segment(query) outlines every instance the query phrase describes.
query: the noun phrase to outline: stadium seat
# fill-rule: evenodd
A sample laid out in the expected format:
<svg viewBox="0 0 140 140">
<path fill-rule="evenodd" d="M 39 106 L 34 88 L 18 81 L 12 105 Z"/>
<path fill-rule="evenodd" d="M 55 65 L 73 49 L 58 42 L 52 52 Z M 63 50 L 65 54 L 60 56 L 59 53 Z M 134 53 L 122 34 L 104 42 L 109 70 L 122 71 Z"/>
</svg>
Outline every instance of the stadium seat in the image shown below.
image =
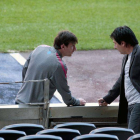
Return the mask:
<svg viewBox="0 0 140 140">
<path fill-rule="evenodd" d="M 73 140 L 119 140 L 117 136 L 105 134 L 85 134 L 87 135 L 83 135 L 75 137 Z"/>
<path fill-rule="evenodd" d="M 31 135 L 35 134 L 40 131 L 45 129 L 44 128 L 42 125 L 34 124 L 26 123 L 22 123 L 20 124 L 14 124 L 3 127 L 1 130 L 16 130 L 23 131 L 27 134 L 25 135 Z"/>
<path fill-rule="evenodd" d="M 92 134 L 99 134 L 100 133 L 105 134 L 116 135 L 117 136 L 119 140 L 127 140 L 127 138 L 133 135 L 134 135 L 134 131 L 130 129 L 117 127 L 102 127 L 104 128 L 99 128 L 94 130 L 89 133 Z"/>
<path fill-rule="evenodd" d="M 18 139 L 16 140 L 62 140 L 62 138 L 58 136 L 46 135 L 30 135 L 22 137 L 21 137 Z"/>
<path fill-rule="evenodd" d="M 37 135 L 46 135 L 44 134 L 51 135 L 59 136 L 64 140 L 72 140 L 74 137 L 79 136 L 80 136 L 80 132 L 78 130 L 68 129 L 64 128 L 66 129 L 59 128 L 61 129 L 48 129 L 38 132 Z"/>
<path fill-rule="evenodd" d="M 89 134 L 89 132 L 90 132 L 95 129 L 96 129 L 96 126 L 93 124 L 88 123 L 76 122 L 71 122 L 69 123 L 59 124 L 54 127 L 54 129 L 57 128 L 64 128 L 73 129 L 80 130 L 78 131 L 82 134 L 81 135 L 85 134 Z"/>
<path fill-rule="evenodd" d="M 129 137 L 128 140 L 140 140 L 140 134 L 136 134 L 134 135 Z"/>
<path fill-rule="evenodd" d="M 22 137 L 26 135 L 25 132 L 21 131 L 13 130 L 0 130 L 0 137 L 4 138 L 4 140 L 15 140 L 19 138 L 20 137 Z"/>
</svg>

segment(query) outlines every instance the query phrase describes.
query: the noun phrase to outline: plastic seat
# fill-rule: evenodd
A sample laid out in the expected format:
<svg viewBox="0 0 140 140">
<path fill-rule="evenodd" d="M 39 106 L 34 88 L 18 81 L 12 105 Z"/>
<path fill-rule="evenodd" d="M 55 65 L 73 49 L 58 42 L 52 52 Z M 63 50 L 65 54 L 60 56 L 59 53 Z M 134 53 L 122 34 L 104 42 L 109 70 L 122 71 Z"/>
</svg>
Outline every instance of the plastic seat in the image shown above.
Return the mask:
<svg viewBox="0 0 140 140">
<path fill-rule="evenodd" d="M 1 136 L 0 139 L 0 140 L 4 140 Z"/>
<path fill-rule="evenodd" d="M 71 122 L 69 123 L 59 124 L 54 127 L 55 128 L 66 128 L 80 130 L 78 131 L 82 134 L 81 135 L 85 134 L 89 134 L 89 132 L 90 132 L 95 129 L 96 129 L 96 126 L 93 124 L 87 123 L 75 122 Z"/>
<path fill-rule="evenodd" d="M 129 137 L 128 140 L 140 140 L 140 134 L 136 134 L 134 135 Z"/>
<path fill-rule="evenodd" d="M 64 140 L 72 140 L 74 137 L 79 136 L 80 136 L 80 132 L 78 130 L 68 129 L 63 129 L 59 128 L 61 129 L 48 129 L 38 132 L 37 135 L 46 135 L 44 134 L 51 135 L 59 136 Z"/>
<path fill-rule="evenodd" d="M 58 136 L 46 135 L 30 135 L 22 137 L 21 137 L 18 139 L 16 140 L 62 140 L 62 138 Z"/>
<path fill-rule="evenodd" d="M 123 128 L 117 127 L 102 127 L 104 128 L 99 128 L 94 130 L 89 133 L 92 134 L 99 134 L 100 133 L 105 134 L 116 135 L 117 136 L 119 140 L 127 140 L 127 138 L 133 135 L 134 135 L 134 131 L 130 129 Z"/>
<path fill-rule="evenodd" d="M 117 136 L 105 134 L 85 134 L 87 135 L 83 135 L 75 137 L 73 140 L 119 140 Z"/>
<path fill-rule="evenodd" d="M 40 131 L 45 129 L 44 128 L 42 125 L 34 124 L 24 123 L 20 123 L 22 124 L 14 124 L 3 127 L 1 130 L 16 130 L 23 131 L 27 134 L 25 135 L 31 135 L 35 134 Z"/>
<path fill-rule="evenodd" d="M 0 130 L 0 137 L 4 138 L 4 140 L 15 140 L 19 138 L 20 137 L 22 137 L 26 135 L 25 132 L 21 131 L 13 130 Z"/>
</svg>

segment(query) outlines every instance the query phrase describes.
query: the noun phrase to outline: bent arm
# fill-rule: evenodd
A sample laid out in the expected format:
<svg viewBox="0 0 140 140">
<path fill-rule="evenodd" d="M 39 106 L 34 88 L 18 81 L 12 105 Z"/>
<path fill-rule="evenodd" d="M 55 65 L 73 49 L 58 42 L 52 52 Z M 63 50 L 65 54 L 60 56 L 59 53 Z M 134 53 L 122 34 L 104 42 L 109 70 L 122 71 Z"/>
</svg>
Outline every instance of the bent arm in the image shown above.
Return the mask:
<svg viewBox="0 0 140 140">
<path fill-rule="evenodd" d="M 65 104 L 69 105 L 78 106 L 80 105 L 80 100 L 79 100 L 72 96 L 71 91 L 70 92 L 69 87 L 67 83 L 67 80 L 63 71 L 61 67 L 58 66 L 57 70 L 54 72 L 52 79 L 51 79 L 54 84 L 56 87 L 56 88 L 61 95 L 63 100 Z"/>
<path fill-rule="evenodd" d="M 28 67 L 30 62 L 31 56 L 32 53 L 31 53 L 25 63 L 22 70 L 22 80 L 24 80 Z"/>
<path fill-rule="evenodd" d="M 109 90 L 108 94 L 102 98 L 105 100 L 105 102 L 109 104 L 115 100 L 120 94 L 121 78 L 121 76 L 120 76 L 114 85 L 111 90 Z"/>
</svg>

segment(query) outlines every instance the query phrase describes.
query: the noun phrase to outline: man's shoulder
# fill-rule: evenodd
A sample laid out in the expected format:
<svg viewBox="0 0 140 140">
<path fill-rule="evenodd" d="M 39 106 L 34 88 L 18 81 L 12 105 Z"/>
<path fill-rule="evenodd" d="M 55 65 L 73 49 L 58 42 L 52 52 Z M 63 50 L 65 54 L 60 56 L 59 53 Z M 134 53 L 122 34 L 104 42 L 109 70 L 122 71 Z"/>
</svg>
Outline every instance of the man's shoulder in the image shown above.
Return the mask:
<svg viewBox="0 0 140 140">
<path fill-rule="evenodd" d="M 137 45 L 137 48 L 139 51 L 140 54 L 140 45 Z"/>
<path fill-rule="evenodd" d="M 33 51 L 35 55 L 39 54 L 37 55 L 43 55 L 44 57 L 47 56 L 45 57 L 55 56 L 56 52 L 55 48 L 47 45 L 40 45 Z"/>
<path fill-rule="evenodd" d="M 50 50 L 52 52 L 56 52 L 55 48 L 48 45 L 40 45 L 34 50 L 39 49 L 46 50 Z"/>
<path fill-rule="evenodd" d="M 138 45 L 137 44 L 134 48 L 133 53 L 134 55 L 135 53 L 136 57 L 140 57 L 140 46 Z"/>
</svg>

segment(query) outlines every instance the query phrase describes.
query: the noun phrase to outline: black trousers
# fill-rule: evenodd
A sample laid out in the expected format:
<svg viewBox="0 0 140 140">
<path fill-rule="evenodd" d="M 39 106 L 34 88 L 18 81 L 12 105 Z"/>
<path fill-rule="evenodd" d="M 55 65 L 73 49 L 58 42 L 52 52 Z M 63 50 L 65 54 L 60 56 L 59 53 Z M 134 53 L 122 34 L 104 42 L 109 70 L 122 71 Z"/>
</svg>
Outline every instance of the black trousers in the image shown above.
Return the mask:
<svg viewBox="0 0 140 140">
<path fill-rule="evenodd" d="M 128 128 L 133 130 L 135 133 L 136 134 L 140 133 L 140 103 L 135 103 L 137 104 L 129 105 L 128 108 Z"/>
</svg>

